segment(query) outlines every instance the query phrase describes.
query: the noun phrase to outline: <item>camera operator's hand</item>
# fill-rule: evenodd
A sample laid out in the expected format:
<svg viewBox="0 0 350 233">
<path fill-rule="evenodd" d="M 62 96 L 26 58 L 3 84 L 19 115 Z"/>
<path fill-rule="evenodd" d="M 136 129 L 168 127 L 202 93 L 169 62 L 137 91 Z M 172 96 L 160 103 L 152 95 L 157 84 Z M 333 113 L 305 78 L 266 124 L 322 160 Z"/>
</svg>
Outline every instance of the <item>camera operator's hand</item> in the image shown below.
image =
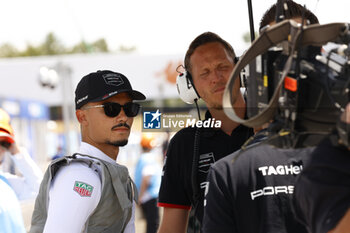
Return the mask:
<svg viewBox="0 0 350 233">
<path fill-rule="evenodd" d="M 349 232 L 350 218 L 350 209 L 348 209 L 348 210 L 341 220 L 340 221 L 335 228 L 328 232 L 329 233 L 347 233 Z"/>
<path fill-rule="evenodd" d="M 346 122 L 344 123 L 350 124 L 350 103 L 348 103 L 344 112 L 341 116 L 341 121 Z"/>
</svg>

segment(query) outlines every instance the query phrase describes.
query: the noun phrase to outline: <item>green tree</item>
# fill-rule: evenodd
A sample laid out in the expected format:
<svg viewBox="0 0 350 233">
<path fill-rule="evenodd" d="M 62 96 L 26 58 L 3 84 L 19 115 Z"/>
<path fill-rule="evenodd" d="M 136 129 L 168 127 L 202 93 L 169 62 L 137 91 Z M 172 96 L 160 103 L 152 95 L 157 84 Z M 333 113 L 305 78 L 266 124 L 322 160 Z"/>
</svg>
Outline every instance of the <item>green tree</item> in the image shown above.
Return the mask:
<svg viewBox="0 0 350 233">
<path fill-rule="evenodd" d="M 74 46 L 72 47 L 74 48 L 70 49 L 70 53 L 87 53 L 91 52 L 91 49 L 89 44 L 87 44 L 83 39 L 81 42 Z"/>
<path fill-rule="evenodd" d="M 15 57 L 19 56 L 19 51 L 12 45 L 8 43 L 6 43 L 0 46 L 0 57 Z"/>
<path fill-rule="evenodd" d="M 105 39 L 101 38 L 92 43 L 89 43 L 83 40 L 70 48 L 65 47 L 54 33 L 50 32 L 46 36 L 43 42 L 37 46 L 31 45 L 33 44 L 28 44 L 25 50 L 20 51 L 10 44 L 6 43 L 0 46 L 0 57 L 8 57 L 29 56 L 58 55 L 63 54 L 84 53 L 109 52 L 108 44 Z M 134 45 L 129 47 L 121 45 L 119 48 L 119 52 L 131 52 L 137 49 Z"/>
<path fill-rule="evenodd" d="M 119 51 L 122 52 L 131 52 L 136 50 L 136 47 L 134 46 L 128 46 L 120 45 L 119 47 Z"/>
<path fill-rule="evenodd" d="M 66 53 L 66 49 L 65 48 L 61 43 L 54 33 L 50 32 L 51 33 L 48 33 L 43 43 L 39 46 L 42 55 L 51 55 L 62 54 Z"/>
<path fill-rule="evenodd" d="M 100 39 L 92 43 L 88 43 L 83 40 L 78 44 L 74 46 L 73 47 L 70 51 L 70 53 L 86 53 L 105 52 L 109 52 L 108 46 L 105 40 L 106 39 Z"/>
<path fill-rule="evenodd" d="M 102 38 L 98 40 L 93 43 L 92 45 L 94 52 L 109 52 L 108 45 L 106 41 L 104 41 L 106 40 Z"/>
<path fill-rule="evenodd" d="M 19 53 L 19 56 L 35 56 L 46 55 L 44 54 L 43 54 L 39 47 L 32 46 L 31 44 L 28 44 L 25 50 Z"/>
</svg>

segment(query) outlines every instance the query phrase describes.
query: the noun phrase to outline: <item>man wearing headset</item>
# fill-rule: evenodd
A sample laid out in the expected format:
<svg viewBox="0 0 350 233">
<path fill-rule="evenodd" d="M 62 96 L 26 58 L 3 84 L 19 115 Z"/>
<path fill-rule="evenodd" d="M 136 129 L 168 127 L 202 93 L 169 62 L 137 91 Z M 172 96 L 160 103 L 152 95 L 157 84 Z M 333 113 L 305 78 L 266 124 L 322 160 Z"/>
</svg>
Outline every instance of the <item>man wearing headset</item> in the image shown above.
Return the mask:
<svg viewBox="0 0 350 233">
<path fill-rule="evenodd" d="M 128 79 L 120 73 L 105 70 L 91 73 L 82 78 L 78 84 L 75 93 L 76 116 L 81 126 L 82 142 L 78 153 L 55 160 L 49 166 L 46 172 L 36 201 L 32 219 L 31 233 L 43 232 L 47 233 L 106 232 L 135 232 L 134 221 L 134 214 L 136 197 L 134 193 L 135 187 L 129 176 L 128 169 L 116 163 L 120 147 L 127 144 L 133 119 L 138 113 L 140 106 L 132 100 L 144 100 L 145 96 L 140 92 L 133 90 Z"/>
<path fill-rule="evenodd" d="M 200 35 L 192 41 L 188 49 L 184 60 L 186 72 L 183 76 L 189 83 L 195 87 L 197 98 L 202 98 L 208 108 L 205 119 L 214 118 L 221 121 L 221 128 L 201 128 L 199 133 L 199 128 L 191 127 L 185 128 L 179 131 L 172 139 L 169 145 L 164 165 L 158 205 L 164 209 L 162 221 L 160 226 L 159 233 L 182 233 L 186 231 L 188 223 L 188 218 L 191 207 L 195 209 L 195 216 L 201 223 L 203 215 L 203 200 L 204 194 L 207 190 L 207 185 L 206 178 L 209 168 L 214 162 L 239 149 L 244 142 L 253 134 L 253 130 L 230 120 L 225 114 L 222 105 L 223 92 L 226 84 L 235 65 L 235 53 L 231 46 L 224 40 L 214 33 L 207 32 Z M 235 86 L 236 100 L 234 104 L 242 118 L 245 116 L 245 102 L 239 90 L 239 78 Z"/>
</svg>

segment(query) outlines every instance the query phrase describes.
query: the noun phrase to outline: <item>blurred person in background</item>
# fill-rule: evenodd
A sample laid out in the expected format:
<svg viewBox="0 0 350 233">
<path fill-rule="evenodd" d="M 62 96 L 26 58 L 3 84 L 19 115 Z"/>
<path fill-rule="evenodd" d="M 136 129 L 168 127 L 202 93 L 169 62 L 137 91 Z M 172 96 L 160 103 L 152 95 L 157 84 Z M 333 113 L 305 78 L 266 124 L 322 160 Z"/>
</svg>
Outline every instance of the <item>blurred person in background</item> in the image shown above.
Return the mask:
<svg viewBox="0 0 350 233">
<path fill-rule="evenodd" d="M 161 178 L 161 167 L 158 160 L 160 158 L 158 154 L 153 150 L 156 144 L 156 139 L 153 133 L 143 133 L 142 135 L 140 144 L 142 149 L 142 153 L 136 165 L 135 170 L 135 177 L 134 177 L 136 186 L 139 192 L 139 203 L 142 209 L 142 213 L 146 219 L 146 233 L 156 233 L 159 225 L 159 210 L 157 206 L 157 201 Z"/>
<path fill-rule="evenodd" d="M 25 149 L 18 146 L 14 138 L 14 132 L 10 122 L 10 118 L 6 111 L 0 108 L 0 167 L 1 165 L 0 174 L 0 233 L 21 233 L 25 231 L 19 200 L 23 200 L 34 199 L 37 195 L 42 177 L 42 173 L 40 169 L 31 158 Z M 5 156 L 10 157 L 18 169 L 22 176 L 18 176 L 4 171 L 2 169 Z"/>
<path fill-rule="evenodd" d="M 58 145 L 57 150 L 54 156 L 52 156 L 51 160 L 54 160 L 62 157 L 66 154 L 63 153 L 65 153 L 63 147 L 61 146 L 59 146 Z"/>
<path fill-rule="evenodd" d="M 167 152 L 170 138 L 170 132 L 168 131 L 164 132 L 166 133 L 166 136 L 162 143 L 161 148 L 162 146 L 163 159 L 163 161 L 165 157 Z"/>
</svg>

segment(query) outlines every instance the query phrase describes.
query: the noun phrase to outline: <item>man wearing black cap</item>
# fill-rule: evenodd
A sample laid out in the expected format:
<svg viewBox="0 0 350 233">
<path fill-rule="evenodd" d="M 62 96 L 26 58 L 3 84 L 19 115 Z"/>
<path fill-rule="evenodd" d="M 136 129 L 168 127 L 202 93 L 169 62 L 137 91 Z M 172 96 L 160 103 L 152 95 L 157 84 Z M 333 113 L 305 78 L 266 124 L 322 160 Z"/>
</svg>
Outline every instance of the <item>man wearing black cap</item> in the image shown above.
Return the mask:
<svg viewBox="0 0 350 233">
<path fill-rule="evenodd" d="M 119 152 L 119 147 L 127 144 L 133 119 L 138 113 L 140 106 L 132 100 L 144 100 L 145 96 L 140 92 L 133 90 L 127 78 L 122 74 L 110 71 L 98 71 L 89 74 L 81 79 L 77 86 L 75 93 L 76 116 L 81 126 L 82 142 L 78 153 L 55 160 L 47 170 L 36 201 L 32 219 L 31 233 L 42 232 L 58 233 L 81 232 L 135 232 L 134 223 L 134 210 L 135 190 L 134 185 L 129 175 L 127 168 L 116 163 L 116 159 Z"/>
</svg>

